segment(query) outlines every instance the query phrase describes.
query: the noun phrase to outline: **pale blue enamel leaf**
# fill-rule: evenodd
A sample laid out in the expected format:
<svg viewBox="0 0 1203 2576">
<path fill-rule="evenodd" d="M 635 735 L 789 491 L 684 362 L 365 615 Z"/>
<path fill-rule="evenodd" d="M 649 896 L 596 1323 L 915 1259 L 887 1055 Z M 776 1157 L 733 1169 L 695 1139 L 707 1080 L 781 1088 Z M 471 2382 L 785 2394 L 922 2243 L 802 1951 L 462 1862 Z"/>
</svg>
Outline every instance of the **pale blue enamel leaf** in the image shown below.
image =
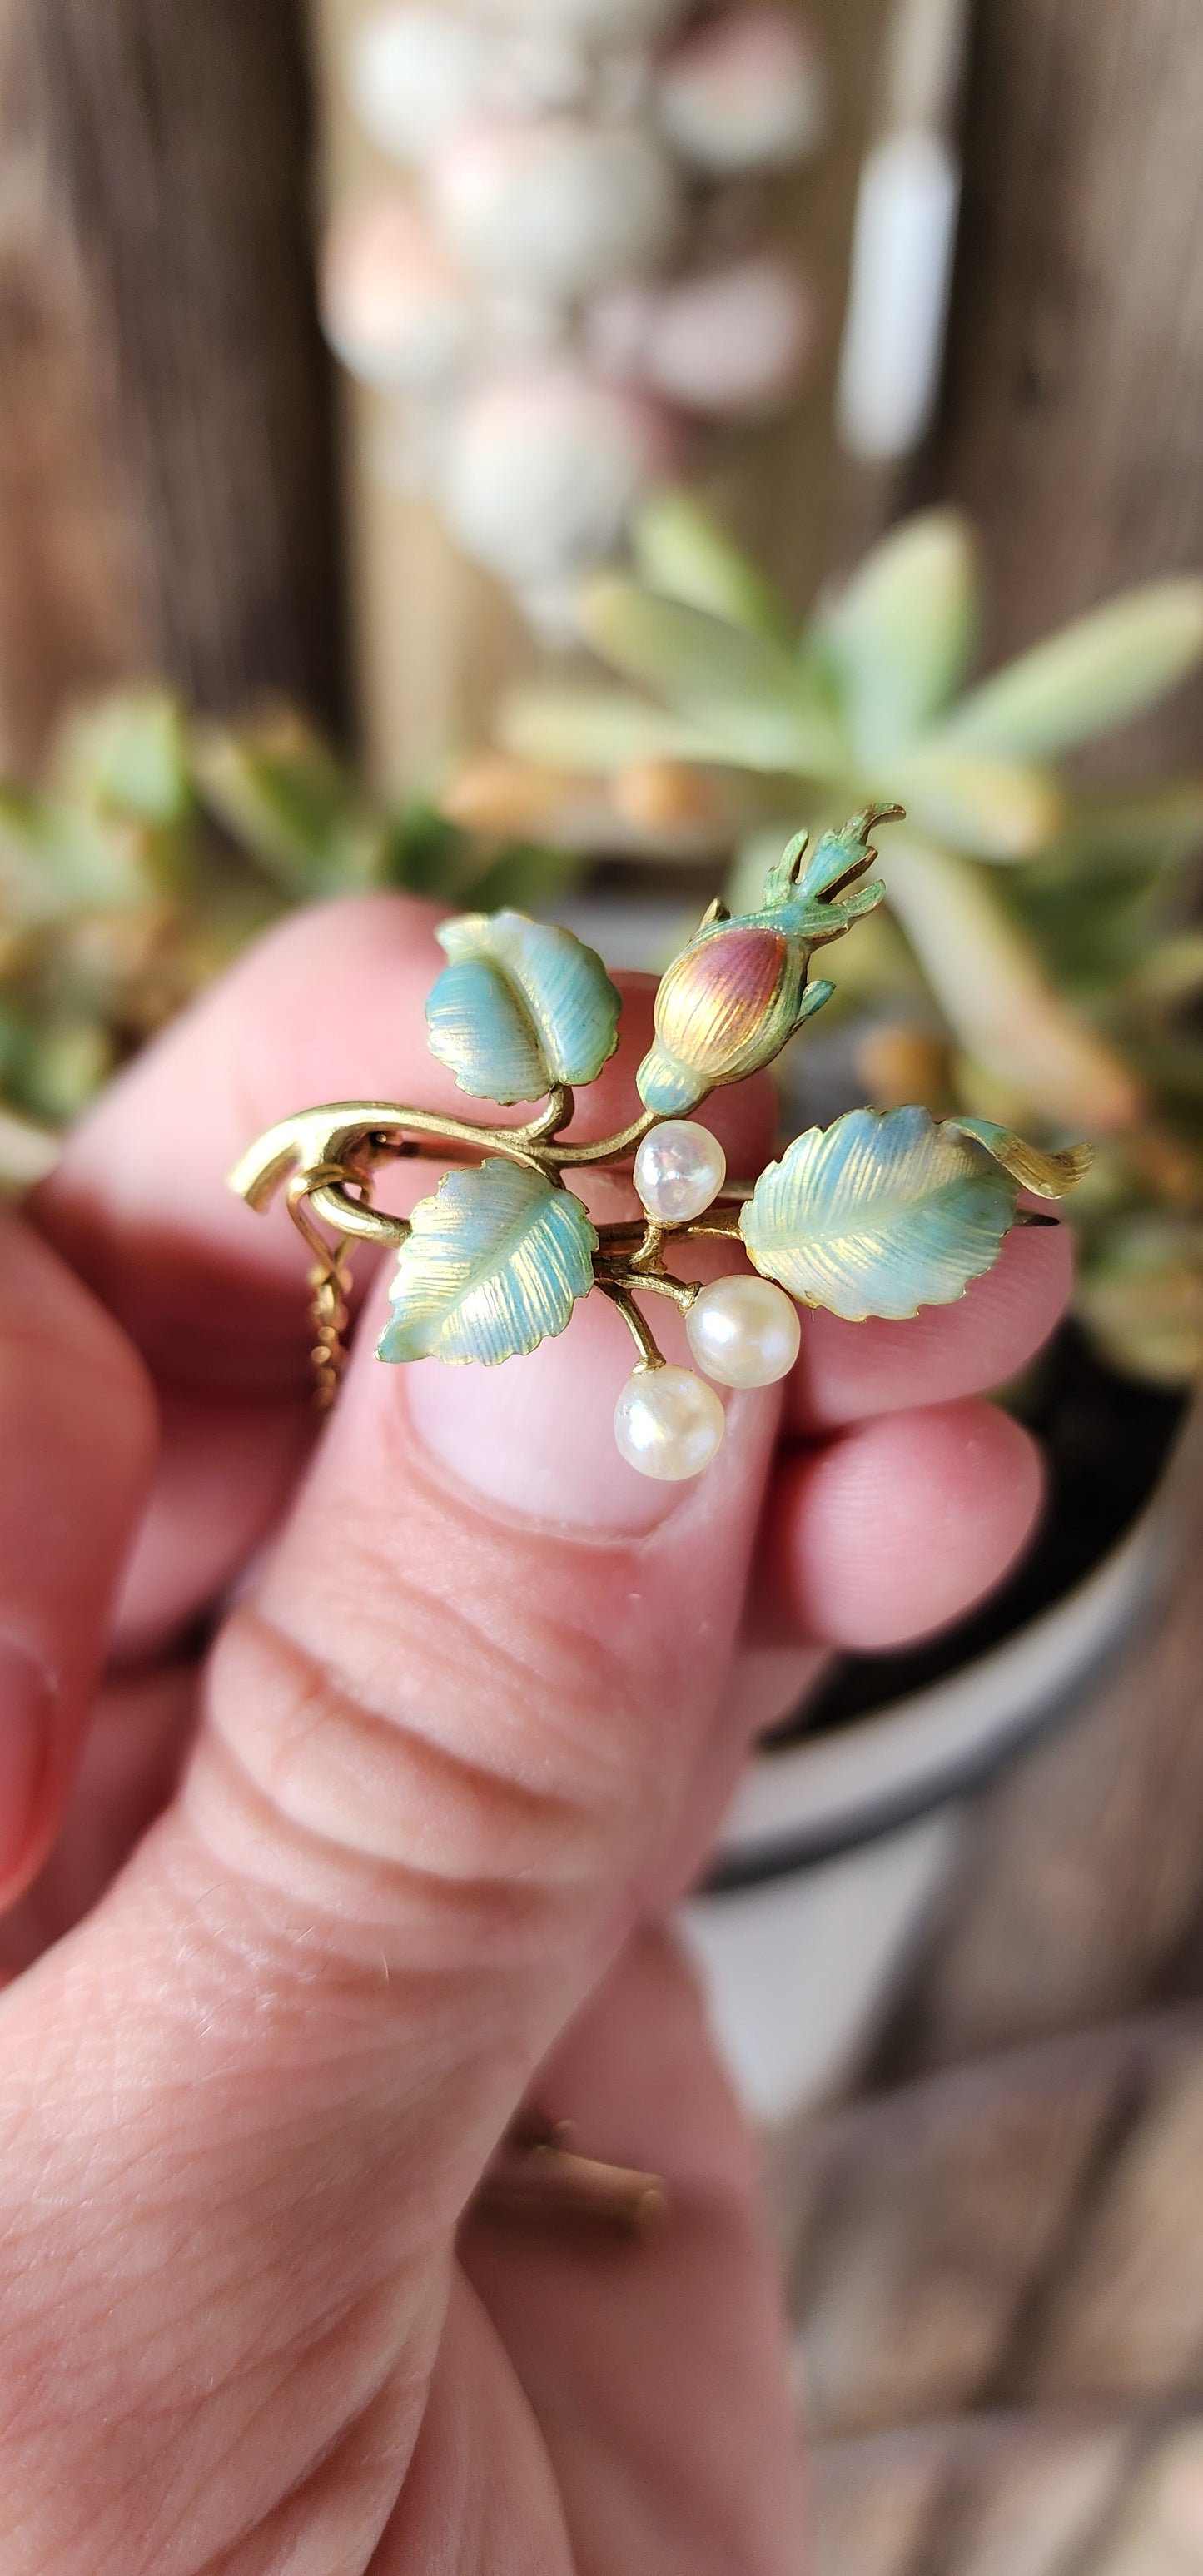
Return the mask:
<svg viewBox="0 0 1203 2576">
<path fill-rule="evenodd" d="M 740 1219 L 741 1232 L 754 1265 L 799 1298 L 851 1320 L 912 1317 L 921 1306 L 945 1304 L 959 1298 L 970 1281 L 991 1267 L 1015 1215 L 1016 1182 L 986 1150 L 952 1125 L 937 1124 L 923 1107 L 904 1107 L 883 1114 L 867 1109 L 850 1112 L 825 1131 L 816 1127 L 792 1142 L 781 1160 L 766 1169 Z"/>
<path fill-rule="evenodd" d="M 597 1235 L 579 1199 L 531 1168 L 497 1159 L 475 1169 L 448 1172 L 435 1195 L 417 1204 L 391 1292 L 392 1316 L 378 1347 L 381 1359 L 399 1362 L 433 1356 L 447 1363 L 496 1365 L 565 1330 L 575 1302 L 592 1287 Z"/>
<path fill-rule="evenodd" d="M 429 995 L 426 1011 L 431 1052 L 452 1070 L 461 1090 L 503 1104 L 542 1099 L 555 1085 L 592 1082 L 615 1049 L 621 997 L 596 953 L 563 927 L 535 922 L 512 910 L 493 915 L 471 914 L 444 922 L 436 934 L 450 961 Z"/>
</svg>

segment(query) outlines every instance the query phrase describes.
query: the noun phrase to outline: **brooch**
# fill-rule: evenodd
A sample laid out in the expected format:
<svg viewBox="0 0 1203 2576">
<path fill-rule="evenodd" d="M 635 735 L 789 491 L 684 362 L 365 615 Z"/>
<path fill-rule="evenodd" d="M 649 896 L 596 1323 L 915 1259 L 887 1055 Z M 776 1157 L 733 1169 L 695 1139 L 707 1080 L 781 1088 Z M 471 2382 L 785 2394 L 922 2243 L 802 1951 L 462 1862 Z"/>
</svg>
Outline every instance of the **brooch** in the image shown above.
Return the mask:
<svg viewBox="0 0 1203 2576">
<path fill-rule="evenodd" d="M 694 1115 L 711 1091 L 766 1066 L 833 993 L 809 963 L 882 899 L 868 834 L 903 809 L 876 805 L 822 836 L 807 862 L 807 835 L 796 836 L 767 877 L 759 909 L 732 917 L 717 900 L 661 979 L 655 1002 L 655 1039 L 636 1076 L 642 1114 L 623 1130 L 591 1144 L 568 1141 L 575 1091 L 595 1080 L 616 1048 L 622 1000 L 597 954 L 568 930 L 509 911 L 452 918 L 436 933 L 448 959 L 426 1003 L 430 1049 L 470 1097 L 503 1105 L 546 1103 L 528 1124 L 487 1126 L 405 1105 L 351 1100 L 305 1110 L 275 1125 L 239 1162 L 230 1184 L 260 1211 L 280 1188 L 310 1250 L 317 1400 L 331 1402 L 345 1355 L 350 1248 L 357 1239 L 393 1246 L 399 1256 L 379 1358 L 499 1365 L 565 1330 L 579 1297 L 600 1292 L 632 1335 L 637 1360 L 615 1408 L 615 1438 L 631 1466 L 652 1477 L 680 1480 L 704 1470 L 723 1439 L 724 1409 L 715 1388 L 768 1385 L 788 1373 L 800 1347 L 799 1301 L 851 1320 L 912 1317 L 921 1306 L 950 1303 L 993 1264 L 1012 1225 L 1051 1221 L 1019 1211 L 1020 1188 L 1054 1200 L 1070 1190 L 1090 1163 L 1089 1147 L 1042 1153 L 1001 1124 L 967 1115 L 935 1119 L 924 1106 L 856 1110 L 796 1138 L 753 1184 L 729 1181 L 720 1142 Z M 374 1173 L 391 1157 L 432 1156 L 447 1167 L 436 1191 L 403 1220 L 373 1206 Z M 571 1181 L 587 1169 L 630 1169 L 642 1216 L 595 1225 Z M 668 1266 L 699 1239 L 728 1241 L 752 1266 L 705 1285 Z M 665 1362 L 648 1311 L 666 1298 L 683 1314 L 694 1370 Z"/>
</svg>

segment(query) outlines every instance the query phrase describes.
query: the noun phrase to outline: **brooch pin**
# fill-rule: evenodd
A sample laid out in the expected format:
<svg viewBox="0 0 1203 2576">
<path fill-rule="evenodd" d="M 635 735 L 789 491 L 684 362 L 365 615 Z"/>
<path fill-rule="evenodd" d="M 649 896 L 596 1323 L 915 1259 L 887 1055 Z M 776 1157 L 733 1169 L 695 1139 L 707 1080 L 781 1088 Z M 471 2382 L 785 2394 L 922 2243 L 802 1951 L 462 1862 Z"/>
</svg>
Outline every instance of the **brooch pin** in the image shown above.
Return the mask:
<svg viewBox="0 0 1203 2576">
<path fill-rule="evenodd" d="M 759 909 L 732 918 L 717 901 L 659 982 L 654 1041 L 636 1076 L 642 1115 L 597 1143 L 568 1142 L 575 1091 L 595 1080 L 617 1046 L 621 997 L 596 953 L 568 931 L 510 911 L 450 919 L 436 933 L 448 959 L 426 1003 L 430 1049 L 468 1095 L 500 1105 L 546 1103 L 528 1124 L 490 1127 L 400 1104 L 358 1100 L 312 1108 L 275 1125 L 237 1165 L 231 1186 L 260 1211 L 283 1183 L 292 1216 L 313 1253 L 313 1358 L 319 1402 L 332 1401 L 345 1355 L 350 1246 L 360 1239 L 393 1246 L 399 1256 L 379 1358 L 499 1365 L 565 1330 L 578 1299 L 596 1290 L 612 1304 L 634 1340 L 637 1361 L 615 1409 L 616 1441 L 631 1466 L 655 1478 L 682 1480 L 706 1468 L 723 1439 L 724 1411 L 715 1387 L 765 1386 L 786 1375 L 800 1348 L 799 1301 L 850 1319 L 912 1317 L 921 1306 L 950 1303 L 993 1264 L 1012 1225 L 1047 1221 L 1018 1211 L 1020 1188 L 1060 1199 L 1088 1167 L 1088 1147 L 1041 1153 L 1003 1125 L 969 1116 L 935 1119 L 926 1108 L 859 1109 L 798 1136 L 752 1185 L 728 1182 L 721 1144 L 693 1115 L 711 1091 L 767 1065 L 834 990 L 809 974 L 811 959 L 881 901 L 868 833 L 903 809 L 875 805 L 822 837 L 808 863 L 801 833 L 769 872 Z M 374 1173 L 388 1159 L 418 1154 L 449 1166 L 407 1221 L 372 1205 Z M 571 1182 L 577 1172 L 630 1165 L 643 1217 L 595 1225 Z M 753 1266 L 707 1285 L 678 1275 L 668 1261 L 702 1238 L 730 1242 Z M 667 1299 L 683 1314 L 694 1370 L 666 1363 L 643 1303 Z"/>
</svg>

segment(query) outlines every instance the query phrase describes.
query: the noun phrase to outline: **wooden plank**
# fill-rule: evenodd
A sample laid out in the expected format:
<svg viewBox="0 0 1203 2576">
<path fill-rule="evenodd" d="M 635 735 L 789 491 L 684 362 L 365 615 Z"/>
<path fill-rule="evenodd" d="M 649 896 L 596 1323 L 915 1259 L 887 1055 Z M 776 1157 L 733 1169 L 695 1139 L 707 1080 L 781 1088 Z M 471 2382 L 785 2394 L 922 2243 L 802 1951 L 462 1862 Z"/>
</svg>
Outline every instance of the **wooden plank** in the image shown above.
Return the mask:
<svg viewBox="0 0 1203 2576">
<path fill-rule="evenodd" d="M 812 2421 L 823 2438 L 954 2416 L 958 2410 L 1084 2404 L 1125 2411 L 1203 2399 L 1203 2262 L 1194 2215 L 1203 2131 L 1203 2012 L 1189 2008 L 1015 2051 L 932 2077 L 803 2126 L 790 2145 L 778 2142 L 777 2192 L 799 2212 L 792 2265 L 793 2304 Z"/>
<path fill-rule="evenodd" d="M 308 199 L 308 101 L 300 18 L 292 0 L 213 0 L 185 9 L 168 0 L 4 0 L 6 187 L 0 213 L 0 358 L 7 416 L 0 430 L 0 563 L 16 570 L 0 630 L 0 694 L 15 747 L 31 758 L 63 698 L 122 669 L 161 668 L 205 707 L 228 707 L 266 688 L 286 691 L 334 721 L 343 691 L 329 372 L 315 319 Z M 38 448 L 37 388 L 46 399 L 45 446 Z"/>
<path fill-rule="evenodd" d="M 1203 561 L 1203 486 L 1198 453 L 1203 377 L 1203 15 L 1191 0 L 978 0 L 968 95 L 965 186 L 944 414 L 926 476 L 928 489 L 966 504 L 981 530 L 994 600 L 989 651 L 1005 655 L 1118 587 Z M 1203 682 L 1197 682 L 1144 725 L 1132 748 L 1173 763 L 1197 761 Z"/>
<path fill-rule="evenodd" d="M 1069 2254 L 1080 2260 L 1084 2218 L 1156 2082 L 1160 2066 L 1203 2050 L 1203 2020 L 1190 2014 L 1014 2053 L 929 2079 L 816 2122 L 779 2154 L 778 2186 L 801 2212 L 793 2262 L 794 2307 L 813 2419 L 820 2432 L 847 2432 L 941 2416 L 1026 2393 L 1025 2363 L 1047 2285 L 1063 2275 Z"/>
<path fill-rule="evenodd" d="M 1116 2532 L 1153 2524 L 1157 2486 L 1146 2470 L 1146 2444 L 1139 2429 L 1122 2416 L 1095 2420 L 1017 2415 L 960 2419 L 818 2444 L 814 2458 L 814 2576 L 1094 2576 L 1097 2552 Z M 1194 2429 L 1173 2435 L 1164 2448 L 1198 2443 Z M 1146 2576 L 1171 2576 L 1171 2569 L 1153 2561 Z"/>
<path fill-rule="evenodd" d="M 90 327 L 87 294 L 51 155 L 31 37 L 33 16 L 18 0 L 0 0 L 0 539 L 0 759 L 7 769 L 33 771 L 63 700 L 102 686 L 149 658 L 144 557 L 119 466 L 114 386 L 107 356 Z"/>
</svg>

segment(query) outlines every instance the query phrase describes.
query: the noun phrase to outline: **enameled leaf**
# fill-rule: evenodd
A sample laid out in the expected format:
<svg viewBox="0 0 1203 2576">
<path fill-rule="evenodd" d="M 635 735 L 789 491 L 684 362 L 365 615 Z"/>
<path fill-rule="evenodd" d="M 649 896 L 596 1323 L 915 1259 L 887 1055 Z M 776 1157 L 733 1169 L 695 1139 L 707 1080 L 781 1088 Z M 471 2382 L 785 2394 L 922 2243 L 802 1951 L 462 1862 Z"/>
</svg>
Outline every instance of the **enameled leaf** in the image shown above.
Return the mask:
<svg viewBox="0 0 1203 2576">
<path fill-rule="evenodd" d="M 430 1051 L 453 1071 L 461 1090 L 503 1104 L 542 1099 L 556 1084 L 588 1084 L 615 1050 L 621 997 L 596 953 L 563 927 L 534 922 L 516 911 L 461 916 L 444 923 L 436 934 L 450 961 L 430 993 L 426 1009 Z"/>
<path fill-rule="evenodd" d="M 923 1107 L 905 1107 L 882 1114 L 866 1108 L 849 1113 L 825 1131 L 816 1127 L 797 1139 L 761 1177 L 739 1223 L 754 1266 L 801 1299 L 849 1319 L 911 1317 L 923 1306 L 949 1303 L 960 1297 L 969 1282 L 991 1267 L 1014 1216 L 1017 1194 L 1015 1182 L 980 1146 L 951 1127 L 939 1125 Z"/>
<path fill-rule="evenodd" d="M 1012 1129 L 988 1118 L 960 1115 L 944 1123 L 979 1143 L 1019 1185 L 1051 1200 L 1067 1196 L 1089 1169 L 1094 1158 L 1092 1147 L 1080 1144 L 1053 1152 L 1034 1148 Z"/>
<path fill-rule="evenodd" d="M 528 1167 L 497 1158 L 478 1168 L 447 1173 L 435 1195 L 417 1204 L 391 1292 L 392 1316 L 378 1347 L 382 1360 L 400 1362 L 431 1356 L 452 1364 L 475 1362 L 492 1366 L 525 1352 L 566 1329 L 575 1301 L 593 1286 L 592 1257 L 599 1239 L 579 1199 Z"/>
</svg>

